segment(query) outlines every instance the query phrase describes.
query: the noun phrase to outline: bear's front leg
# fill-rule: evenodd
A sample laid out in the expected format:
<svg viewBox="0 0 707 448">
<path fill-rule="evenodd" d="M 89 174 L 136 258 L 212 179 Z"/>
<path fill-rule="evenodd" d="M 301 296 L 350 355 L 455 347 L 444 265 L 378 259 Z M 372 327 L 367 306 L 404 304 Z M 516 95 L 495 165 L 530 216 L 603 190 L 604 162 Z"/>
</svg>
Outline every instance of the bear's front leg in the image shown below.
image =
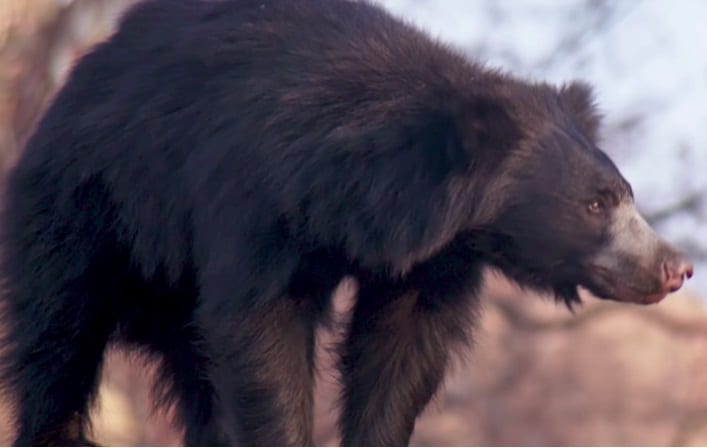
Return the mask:
<svg viewBox="0 0 707 448">
<path fill-rule="evenodd" d="M 386 445 L 401 446 L 408 444 L 414 428 L 415 420 L 434 395 L 443 379 L 453 346 L 467 342 L 472 328 L 477 302 L 475 290 L 480 280 L 479 269 L 474 267 L 468 272 L 455 272 L 456 267 L 445 263 L 432 263 L 427 267 L 415 270 L 406 281 L 397 284 L 381 279 L 361 278 L 360 291 L 341 361 L 341 369 L 344 382 L 344 406 L 340 424 L 344 446 Z"/>
<path fill-rule="evenodd" d="M 283 297 L 268 309 L 254 310 L 243 316 L 214 316 L 211 320 L 212 327 L 208 337 L 212 363 L 211 377 L 216 395 L 216 416 L 223 431 L 230 439 L 230 444 L 250 446 L 312 445 L 312 408 L 314 333 L 313 324 L 301 310 L 296 300 L 289 297 Z"/>
<path fill-rule="evenodd" d="M 260 446 L 312 445 L 312 432 L 314 333 L 316 317 L 307 300 L 287 295 L 288 278 L 297 266 L 297 258 L 271 252 L 267 269 L 236 270 L 240 262 L 227 263 L 222 271 L 206 271 L 202 277 L 201 294 L 201 305 L 197 315 L 200 327 L 204 330 L 204 348 L 209 360 L 209 375 L 216 395 L 214 414 L 221 431 L 228 436 L 230 445 Z"/>
</svg>

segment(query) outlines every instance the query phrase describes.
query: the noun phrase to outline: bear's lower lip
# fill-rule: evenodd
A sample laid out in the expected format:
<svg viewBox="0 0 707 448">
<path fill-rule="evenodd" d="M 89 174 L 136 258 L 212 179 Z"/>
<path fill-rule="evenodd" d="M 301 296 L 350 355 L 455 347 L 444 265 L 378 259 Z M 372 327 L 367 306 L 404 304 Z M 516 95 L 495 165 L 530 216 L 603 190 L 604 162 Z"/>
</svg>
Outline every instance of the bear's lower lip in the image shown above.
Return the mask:
<svg viewBox="0 0 707 448">
<path fill-rule="evenodd" d="M 637 303 L 648 305 L 657 303 L 663 300 L 667 295 L 667 293 L 660 292 L 662 293 L 657 293 L 652 295 L 644 296 L 644 298 L 639 302 Z"/>
<path fill-rule="evenodd" d="M 612 299 L 618 302 L 631 303 L 635 303 L 639 305 L 652 305 L 658 303 L 668 296 L 668 292 L 666 291 L 658 292 L 650 294 L 646 294 L 645 292 L 640 292 L 632 290 L 626 288 L 622 291 L 617 291 L 612 295 Z"/>
<path fill-rule="evenodd" d="M 600 266 L 592 265 L 591 268 L 594 273 L 594 287 L 587 287 L 597 296 L 606 299 L 619 302 L 646 305 L 654 304 L 660 302 L 668 295 L 670 291 L 663 291 L 658 288 L 652 292 L 649 292 L 644 289 L 633 288 L 623 283 L 609 271 L 610 270 Z"/>
<path fill-rule="evenodd" d="M 590 287 L 586 286 L 588 290 L 597 297 L 602 299 L 625 303 L 631 303 L 643 305 L 655 304 L 663 300 L 669 293 L 668 291 L 659 291 L 650 293 L 644 290 L 643 291 L 628 287 L 624 285 L 619 286 L 611 284 L 607 282 L 603 282 Z"/>
<path fill-rule="evenodd" d="M 610 300 L 625 303 L 632 303 L 642 305 L 648 305 L 655 304 L 663 300 L 668 294 L 668 292 L 659 292 L 651 294 L 639 293 L 634 291 L 625 290 L 620 293 L 615 292 L 611 294 L 604 295 L 604 297 Z"/>
</svg>

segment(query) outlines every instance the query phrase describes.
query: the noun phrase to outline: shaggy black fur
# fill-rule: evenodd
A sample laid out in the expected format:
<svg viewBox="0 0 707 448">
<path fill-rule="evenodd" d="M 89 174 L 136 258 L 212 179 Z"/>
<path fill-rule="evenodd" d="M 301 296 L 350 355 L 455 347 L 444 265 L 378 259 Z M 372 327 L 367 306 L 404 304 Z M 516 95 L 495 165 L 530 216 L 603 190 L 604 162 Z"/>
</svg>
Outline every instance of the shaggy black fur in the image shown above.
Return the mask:
<svg viewBox="0 0 707 448">
<path fill-rule="evenodd" d="M 608 158 L 595 145 L 598 121 L 587 87 L 577 82 L 562 88 L 524 81 L 483 67 L 369 3 L 338 0 L 154 0 L 137 6 L 123 19 L 117 33 L 80 60 L 39 125 L 9 180 L 2 226 L 5 287 L 3 311 L 8 328 L 2 367 L 4 386 L 17 399 L 18 444 L 80 443 L 105 348 L 111 342 L 138 344 L 164 358 L 160 383 L 163 401 L 174 403 L 188 444 L 311 444 L 314 328 L 327 314 L 330 294 L 342 277 L 350 273 L 359 279 L 360 294 L 340 357 L 344 390 L 341 426 L 344 444 L 407 444 L 416 418 L 440 385 L 453 348 L 470 340 L 484 265 L 494 265 L 520 284 L 550 292 L 572 304 L 586 269 L 579 261 L 595 253 L 608 238 L 606 225 L 587 216 L 586 205 L 603 186 L 616 196 L 630 196 L 630 189 Z"/>
</svg>

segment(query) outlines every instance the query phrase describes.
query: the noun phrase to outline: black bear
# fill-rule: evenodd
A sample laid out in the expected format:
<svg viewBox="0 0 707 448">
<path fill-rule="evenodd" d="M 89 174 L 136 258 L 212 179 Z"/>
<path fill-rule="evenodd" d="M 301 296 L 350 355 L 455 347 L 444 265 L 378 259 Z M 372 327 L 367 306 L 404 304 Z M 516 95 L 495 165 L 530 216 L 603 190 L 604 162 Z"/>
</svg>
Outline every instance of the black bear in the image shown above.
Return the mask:
<svg viewBox="0 0 707 448">
<path fill-rule="evenodd" d="M 440 385 L 452 351 L 470 339 L 484 266 L 494 266 L 520 285 L 548 292 L 570 305 L 578 301 L 578 285 L 603 298 L 649 304 L 679 288 L 693 268 L 683 256 L 658 238 L 635 211 L 631 188 L 597 144 L 599 120 L 588 86 L 575 82 L 561 87 L 529 82 L 483 67 L 370 3 L 341 0 L 150 0 L 135 7 L 122 19 L 118 31 L 79 62 L 45 114 L 8 181 L 2 225 L 4 343 L 1 378 L 17 404 L 17 444 L 89 443 L 83 431 L 107 343 L 133 344 L 162 357 L 161 400 L 175 407 L 187 444 L 311 444 L 314 330 L 327 316 L 330 293 L 344 275 L 355 275 L 361 287 L 339 359 L 343 386 L 341 429 L 344 445 L 407 444 L 416 418 Z"/>
</svg>

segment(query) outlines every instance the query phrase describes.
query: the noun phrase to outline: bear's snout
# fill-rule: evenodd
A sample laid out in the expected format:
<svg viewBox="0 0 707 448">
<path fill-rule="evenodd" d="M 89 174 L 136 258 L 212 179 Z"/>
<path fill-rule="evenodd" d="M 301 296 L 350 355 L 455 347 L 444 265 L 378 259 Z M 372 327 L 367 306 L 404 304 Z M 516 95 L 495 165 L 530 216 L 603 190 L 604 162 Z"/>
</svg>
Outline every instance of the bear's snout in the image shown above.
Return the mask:
<svg viewBox="0 0 707 448">
<path fill-rule="evenodd" d="M 613 221 L 610 232 L 611 238 L 609 244 L 600 250 L 592 260 L 594 274 L 586 286 L 598 296 L 614 300 L 643 304 L 652 304 L 663 300 L 667 295 L 680 289 L 686 279 L 693 276 L 693 265 L 685 255 L 660 238 L 638 212 L 632 203 L 623 203 L 613 213 Z"/>
<path fill-rule="evenodd" d="M 681 288 L 685 278 L 691 278 L 693 274 L 693 265 L 682 253 L 674 252 L 662 263 L 663 285 L 663 290 L 667 293 L 675 292 Z"/>
</svg>

